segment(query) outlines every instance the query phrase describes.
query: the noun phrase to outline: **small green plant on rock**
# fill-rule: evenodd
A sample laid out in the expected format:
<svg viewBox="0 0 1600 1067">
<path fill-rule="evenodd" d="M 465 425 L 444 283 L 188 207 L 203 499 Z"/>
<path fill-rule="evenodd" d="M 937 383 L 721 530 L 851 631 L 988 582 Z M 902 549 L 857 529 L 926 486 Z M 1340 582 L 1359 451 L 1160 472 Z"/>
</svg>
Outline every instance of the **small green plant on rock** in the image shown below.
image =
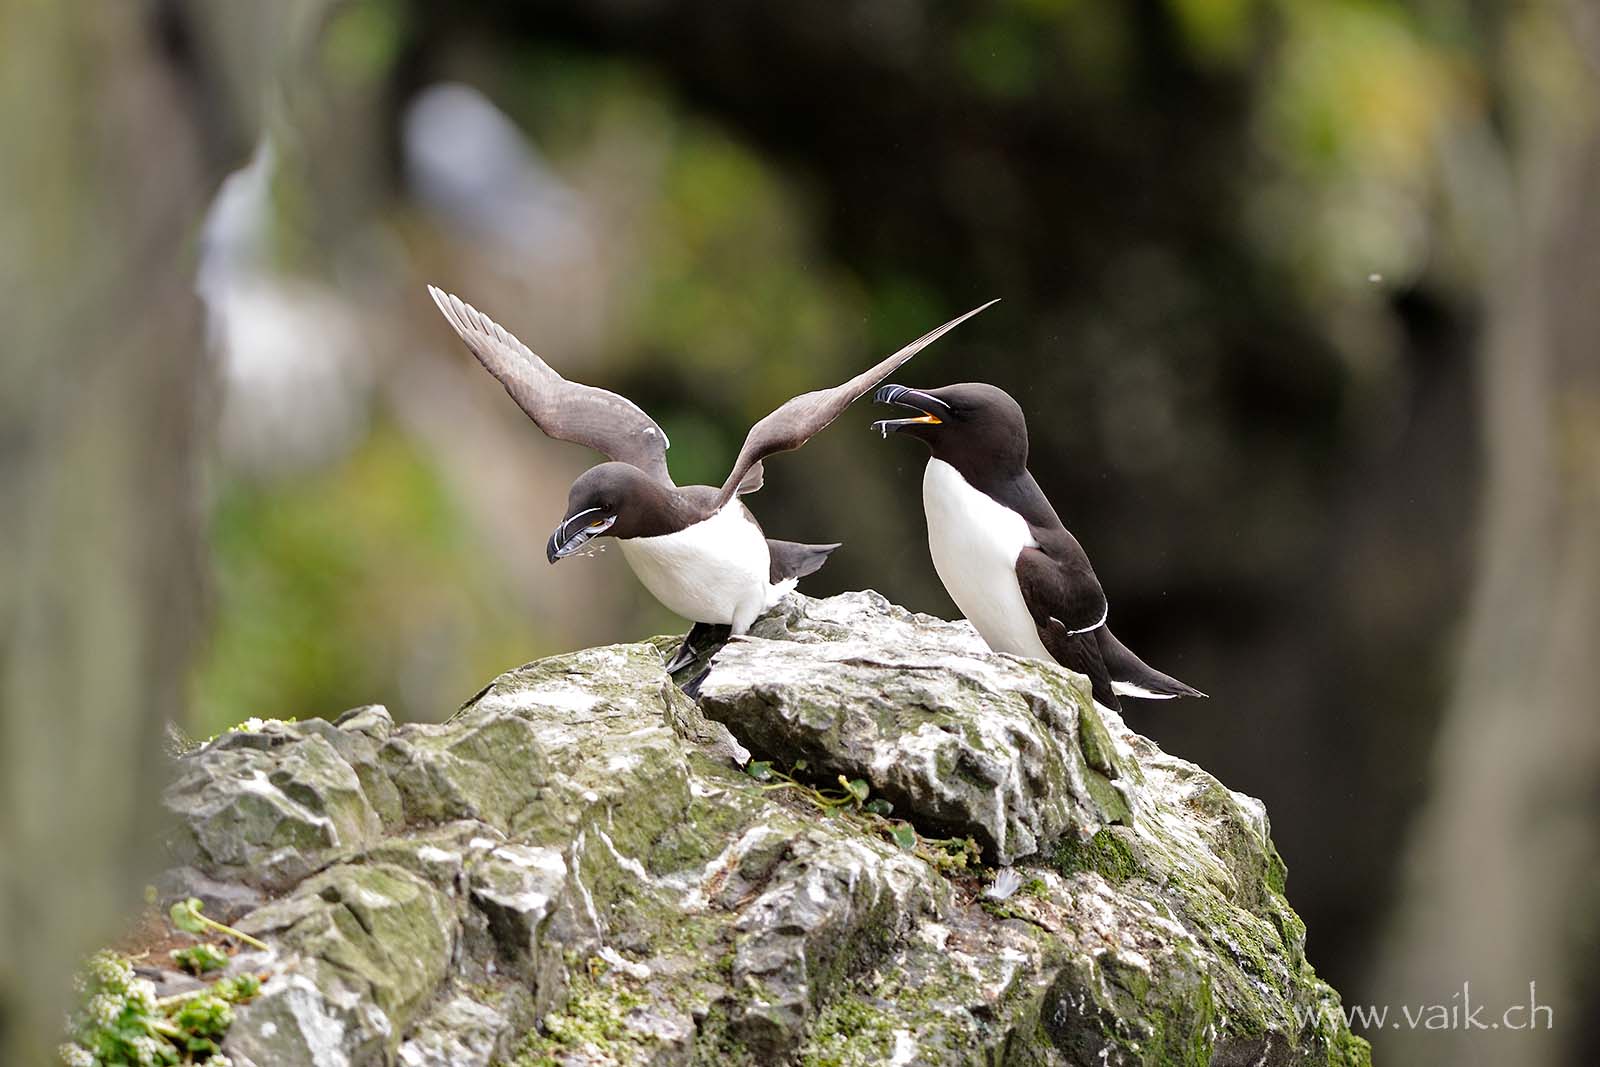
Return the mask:
<svg viewBox="0 0 1600 1067">
<path fill-rule="evenodd" d="M 795 777 L 809 769 L 805 760 L 795 761 L 788 774 L 778 770 L 771 761 L 756 760 L 746 765 L 746 773 L 761 784 L 763 791 L 790 790 L 828 816 L 854 818 L 868 831 L 887 838 L 906 851 L 911 851 L 946 875 L 974 869 L 982 856 L 973 838 L 930 838 L 919 835 L 908 821 L 889 818 L 894 806 L 883 797 L 870 797 L 870 783 L 838 774 L 839 789 L 809 785 Z"/>
<path fill-rule="evenodd" d="M 106 949 L 89 958 L 77 978 L 77 988 L 84 1002 L 69 1019 L 70 1041 L 60 1047 L 61 1062 L 68 1067 L 171 1067 L 203 1063 L 211 1067 L 229 1067 L 229 1059 L 220 1053 L 220 1041 L 233 1022 L 232 1006 L 253 999 L 260 991 L 260 979 L 251 973 L 222 979 L 207 987 L 165 998 L 156 998 L 153 983 L 136 975 L 129 959 Z"/>
<path fill-rule="evenodd" d="M 227 965 L 228 956 L 217 946 L 207 941 L 184 949 L 172 950 L 169 954 L 179 967 L 196 976 L 202 975 L 213 970 L 219 970 Z"/>
<path fill-rule="evenodd" d="M 293 725 L 297 723 L 297 718 L 292 716 L 287 718 L 263 718 L 252 716 L 205 739 L 204 744 L 208 744 L 229 733 L 260 733 L 268 726 L 273 724 L 284 725 Z"/>
<path fill-rule="evenodd" d="M 211 931 L 230 937 L 264 951 L 269 947 L 262 941 L 206 916 L 202 912 L 203 903 L 199 898 L 191 897 L 186 900 L 173 904 L 170 910 L 170 918 L 174 926 L 185 932 L 198 935 Z"/>
</svg>

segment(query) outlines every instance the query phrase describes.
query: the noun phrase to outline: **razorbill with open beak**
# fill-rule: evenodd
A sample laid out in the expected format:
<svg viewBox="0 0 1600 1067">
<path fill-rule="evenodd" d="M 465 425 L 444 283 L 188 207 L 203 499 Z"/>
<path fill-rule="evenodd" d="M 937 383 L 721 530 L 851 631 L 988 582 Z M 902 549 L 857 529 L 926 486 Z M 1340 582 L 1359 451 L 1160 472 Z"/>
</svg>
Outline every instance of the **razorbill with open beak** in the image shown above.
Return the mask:
<svg viewBox="0 0 1600 1067">
<path fill-rule="evenodd" d="M 1028 438 L 1023 411 L 1011 396 L 990 384 L 965 383 L 927 391 L 889 384 L 876 391 L 875 402 L 913 409 L 918 416 L 872 423 L 886 438 L 890 431 L 917 437 L 932 453 L 924 474 L 923 496 L 931 558 L 946 591 L 993 650 L 1062 664 L 1089 677 L 1096 702 L 1120 711 L 1119 695 L 1156 699 L 1206 695 L 1144 663 L 1113 636 L 1107 624 L 1109 603 L 1082 547 L 1066 528 L 1028 470 Z"/>
<path fill-rule="evenodd" d="M 867 391 L 933 341 L 990 304 L 983 305 L 931 331 L 844 384 L 794 397 L 757 422 L 748 433 L 731 473 L 721 487 L 675 485 L 665 460 L 669 442 L 661 428 L 638 406 L 614 392 L 566 380 L 506 330 L 462 300 L 429 285 L 434 302 L 474 355 L 547 436 L 589 446 L 611 460 L 588 470 L 571 484 L 566 514 L 549 539 L 546 554 L 552 564 L 600 536 L 617 538 L 624 556 L 640 581 L 665 607 L 695 623 L 668 667 L 671 672 L 696 659 L 713 642 L 743 632 L 802 577 L 816 571 L 838 545 L 809 545 L 768 539 L 739 497 L 762 487 L 764 457 L 799 448 Z"/>
</svg>

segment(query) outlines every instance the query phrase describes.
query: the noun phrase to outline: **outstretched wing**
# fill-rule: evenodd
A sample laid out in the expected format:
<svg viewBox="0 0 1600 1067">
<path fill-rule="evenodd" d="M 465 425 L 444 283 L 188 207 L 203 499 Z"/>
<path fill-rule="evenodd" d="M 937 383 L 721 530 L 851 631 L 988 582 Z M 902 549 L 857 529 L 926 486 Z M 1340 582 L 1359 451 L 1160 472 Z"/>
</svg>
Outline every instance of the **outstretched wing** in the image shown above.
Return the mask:
<svg viewBox="0 0 1600 1067">
<path fill-rule="evenodd" d="M 721 489 L 718 506 L 726 503 L 738 491 L 748 472 L 765 457 L 799 448 L 811 437 L 826 427 L 854 401 L 867 392 L 924 348 L 953 328 L 999 300 L 991 300 L 920 337 L 866 371 L 836 387 L 810 392 L 791 399 L 763 418 L 749 431 L 732 471 Z"/>
<path fill-rule="evenodd" d="M 619 394 L 564 379 L 511 333 L 463 301 L 431 285 L 427 288 L 438 308 L 487 371 L 494 376 L 534 423 L 550 437 L 591 447 L 612 460 L 628 463 L 666 484 L 673 485 L 666 463 L 667 436 L 641 408 Z"/>
</svg>

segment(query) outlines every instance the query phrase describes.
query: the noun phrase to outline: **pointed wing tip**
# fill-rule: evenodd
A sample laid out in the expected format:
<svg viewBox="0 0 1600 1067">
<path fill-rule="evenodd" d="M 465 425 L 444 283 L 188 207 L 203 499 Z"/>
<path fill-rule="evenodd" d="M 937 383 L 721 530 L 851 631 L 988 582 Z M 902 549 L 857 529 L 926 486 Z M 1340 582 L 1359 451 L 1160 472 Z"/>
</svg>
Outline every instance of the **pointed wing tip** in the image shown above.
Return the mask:
<svg viewBox="0 0 1600 1067">
<path fill-rule="evenodd" d="M 934 329 L 907 345 L 883 362 L 879 367 L 882 371 L 875 380 L 880 380 L 932 343 L 961 324 L 1000 301 L 1001 298 L 994 298 L 978 306 Z"/>
<path fill-rule="evenodd" d="M 436 306 L 459 332 L 465 324 L 463 317 L 474 310 L 457 297 L 430 283 L 426 288 Z M 470 321 L 469 315 L 465 321 Z"/>
<path fill-rule="evenodd" d="M 524 351 L 526 347 L 495 321 L 464 300 L 429 283 L 427 289 L 435 304 L 456 332 L 476 351 L 471 335 L 479 335 Z"/>
<path fill-rule="evenodd" d="M 963 315 L 955 321 L 958 323 L 963 322 L 998 303 L 1002 300 L 997 297 L 979 305 Z"/>
</svg>

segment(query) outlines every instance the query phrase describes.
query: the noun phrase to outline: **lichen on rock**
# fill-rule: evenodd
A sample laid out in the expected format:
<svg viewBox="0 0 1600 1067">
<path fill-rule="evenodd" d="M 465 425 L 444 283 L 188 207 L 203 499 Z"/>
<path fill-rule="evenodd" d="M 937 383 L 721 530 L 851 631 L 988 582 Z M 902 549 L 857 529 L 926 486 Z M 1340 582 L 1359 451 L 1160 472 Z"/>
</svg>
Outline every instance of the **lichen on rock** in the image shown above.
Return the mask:
<svg viewBox="0 0 1600 1067">
<path fill-rule="evenodd" d="M 1057 667 L 989 653 L 969 627 L 907 613 L 872 593 L 817 600 L 794 595 L 716 655 L 696 703 L 664 674 L 661 642 L 593 649 L 540 661 L 500 676 L 445 723 L 395 725 L 381 708 L 228 735 L 179 758 L 169 794 L 174 862 L 161 891 L 202 896 L 212 910 L 273 945 L 272 976 L 255 1002 L 240 1008 L 224 1049 L 237 1065 L 377 1064 L 545 1067 L 608 1064 L 1360 1064 L 1367 1047 L 1338 1024 L 1337 997 L 1312 971 L 1262 807 L 1094 709 L 1081 678 Z M 858 778 L 924 837 L 972 837 L 989 863 L 1015 865 L 1026 888 L 1002 900 L 985 897 L 980 874 L 947 872 L 854 816 L 825 817 L 790 790 L 762 785 L 739 766 L 751 754 L 821 783 Z"/>
</svg>

